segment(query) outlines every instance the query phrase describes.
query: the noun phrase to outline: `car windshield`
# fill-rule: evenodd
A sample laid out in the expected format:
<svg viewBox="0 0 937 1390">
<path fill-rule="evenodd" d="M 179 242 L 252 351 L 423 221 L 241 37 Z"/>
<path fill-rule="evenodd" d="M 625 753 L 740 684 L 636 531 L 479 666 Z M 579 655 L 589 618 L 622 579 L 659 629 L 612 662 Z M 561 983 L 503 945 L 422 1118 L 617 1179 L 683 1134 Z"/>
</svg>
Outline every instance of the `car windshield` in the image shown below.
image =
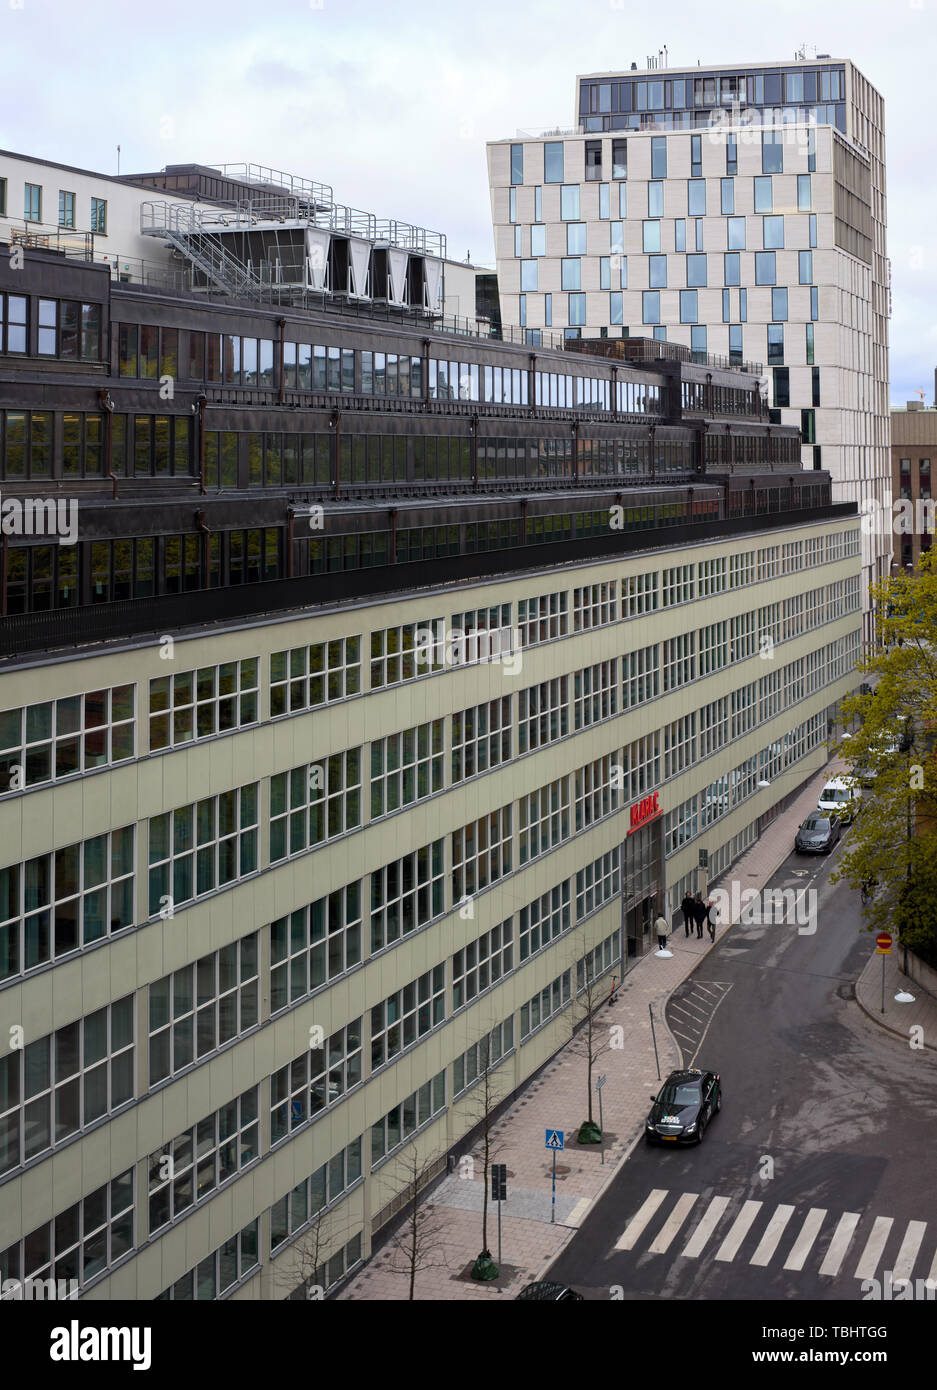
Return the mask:
<svg viewBox="0 0 937 1390">
<path fill-rule="evenodd" d="M 804 823 L 802 829 L 806 831 L 820 831 L 824 832 L 829 829 L 830 823 L 827 818 L 816 816 L 810 816 Z"/>
<path fill-rule="evenodd" d="M 833 802 L 840 803 L 848 800 L 850 793 L 845 788 L 837 788 L 829 787 L 824 790 L 820 799 L 825 802 Z"/>
<path fill-rule="evenodd" d="M 688 1106 L 699 1104 L 700 1100 L 699 1082 L 679 1082 L 665 1085 L 658 1097 L 658 1103 L 665 1107 L 679 1110 Z"/>
</svg>

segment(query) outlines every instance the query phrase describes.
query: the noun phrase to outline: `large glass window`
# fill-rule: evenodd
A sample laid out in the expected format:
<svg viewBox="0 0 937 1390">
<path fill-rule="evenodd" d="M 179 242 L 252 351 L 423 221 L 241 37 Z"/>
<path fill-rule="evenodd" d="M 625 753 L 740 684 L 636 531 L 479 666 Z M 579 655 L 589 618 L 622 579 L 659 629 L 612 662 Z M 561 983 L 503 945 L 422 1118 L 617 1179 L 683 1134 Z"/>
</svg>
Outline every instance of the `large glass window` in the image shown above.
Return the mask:
<svg viewBox="0 0 937 1390">
<path fill-rule="evenodd" d="M 24 183 L 24 220 L 29 221 L 41 222 L 42 218 L 42 191 L 41 186 L 29 183 Z"/>
<path fill-rule="evenodd" d="M 814 364 L 814 326 L 812 322 L 805 325 L 805 346 L 806 362 L 808 366 Z"/>
<path fill-rule="evenodd" d="M 809 285 L 813 279 L 813 263 L 811 250 L 801 250 L 798 254 L 799 283 Z"/>
<path fill-rule="evenodd" d="M 776 366 L 773 370 L 774 408 L 784 408 L 790 406 L 789 368 Z"/>
<path fill-rule="evenodd" d="M 612 180 L 623 180 L 627 178 L 627 141 L 623 139 L 612 139 Z"/>
<path fill-rule="evenodd" d="M 726 135 L 726 171 L 727 175 L 737 175 L 738 170 L 737 155 L 737 139 L 736 135 L 731 133 Z"/>
<path fill-rule="evenodd" d="M 642 323 L 647 324 L 660 324 L 660 291 L 643 291 L 642 296 Z"/>
<path fill-rule="evenodd" d="M 763 243 L 764 249 L 769 250 L 783 249 L 784 243 L 784 216 L 766 216 L 763 220 Z"/>
<path fill-rule="evenodd" d="M 92 197 L 91 202 L 91 229 L 93 233 L 105 234 L 107 230 L 107 202 L 103 199 Z"/>
<path fill-rule="evenodd" d="M 561 263 L 561 289 L 577 291 L 581 289 L 581 261 L 577 259 L 563 259 Z"/>
<path fill-rule="evenodd" d="M 643 251 L 650 254 L 659 253 L 661 248 L 660 222 L 655 220 L 644 220 L 643 225 Z"/>
<path fill-rule="evenodd" d="M 698 295 L 696 290 L 680 290 L 680 323 L 696 323 L 698 319 Z"/>
<path fill-rule="evenodd" d="M 707 283 L 707 259 L 705 254 L 689 254 L 686 259 L 686 283 L 688 287 L 705 287 Z"/>
<path fill-rule="evenodd" d="M 538 288 L 538 263 L 536 259 L 521 260 L 521 282 L 520 287 L 522 292 L 536 292 Z"/>
<path fill-rule="evenodd" d="M 771 294 L 772 320 L 777 323 L 783 322 L 788 319 L 788 288 L 781 288 L 772 288 Z"/>
<path fill-rule="evenodd" d="M 691 175 L 694 179 L 700 177 L 702 173 L 702 135 L 693 135 L 691 138 Z"/>
<path fill-rule="evenodd" d="M 723 215 L 732 215 L 735 211 L 735 199 L 734 190 L 735 186 L 733 178 L 725 178 L 721 180 L 720 188 L 721 190 L 721 211 Z"/>
<path fill-rule="evenodd" d="M 539 224 L 532 224 L 530 227 L 530 251 L 531 257 L 541 257 L 545 255 L 545 242 L 546 230 L 545 225 Z"/>
<path fill-rule="evenodd" d="M 740 256 L 738 252 L 729 252 L 724 254 L 724 284 L 727 286 L 738 286 L 740 283 Z"/>
<path fill-rule="evenodd" d="M 754 177 L 754 209 L 756 213 L 771 213 L 773 209 L 773 200 L 772 181 L 770 177 Z"/>
<path fill-rule="evenodd" d="M 648 218 L 659 218 L 663 216 L 663 183 L 659 182 L 650 182 L 647 187 L 648 199 Z"/>
<path fill-rule="evenodd" d="M 675 246 L 674 248 L 676 252 L 686 252 L 686 219 L 676 219 L 674 223 L 675 235 Z"/>
<path fill-rule="evenodd" d="M 511 183 L 516 184 L 523 183 L 523 144 L 512 144 L 510 151 L 511 177 Z"/>
<path fill-rule="evenodd" d="M 663 255 L 649 257 L 649 287 L 654 288 L 667 288 L 667 257 Z"/>
<path fill-rule="evenodd" d="M 651 141 L 651 175 L 653 179 L 665 179 L 667 175 L 667 142 L 666 137 L 653 137 Z"/>
<path fill-rule="evenodd" d="M 563 185 L 561 189 L 561 218 L 565 221 L 578 221 L 580 217 L 580 189 L 578 185 Z"/>
<path fill-rule="evenodd" d="M 707 348 L 707 329 L 705 325 L 696 325 L 691 328 L 691 350 L 697 360 L 706 354 Z"/>
<path fill-rule="evenodd" d="M 811 300 L 811 311 L 810 316 L 813 321 L 819 320 L 818 286 L 811 286 L 810 292 Z"/>
<path fill-rule="evenodd" d="M 610 185 L 606 183 L 602 183 L 599 187 L 599 219 L 604 220 L 609 219 L 610 215 Z"/>
<path fill-rule="evenodd" d="M 568 321 L 570 325 L 583 326 L 586 322 L 586 295 L 581 293 L 571 293 L 569 297 L 569 308 Z"/>
<path fill-rule="evenodd" d="M 811 188 L 811 177 L 809 173 L 807 174 L 797 174 L 797 189 L 798 211 L 809 211 L 812 205 Z"/>
<path fill-rule="evenodd" d="M 585 177 L 587 181 L 600 181 L 602 177 L 602 140 L 585 141 Z"/>
<path fill-rule="evenodd" d="M 563 183 L 564 175 L 564 152 L 563 141 L 557 142 L 545 142 L 544 147 L 544 183 Z"/>
<path fill-rule="evenodd" d="M 784 351 L 783 324 L 778 323 L 767 325 L 767 361 L 769 365 L 779 365 L 783 363 Z"/>
<path fill-rule="evenodd" d="M 706 185 L 704 179 L 690 179 L 687 186 L 687 208 L 689 216 L 702 217 L 706 215 Z"/>
<path fill-rule="evenodd" d="M 776 281 L 776 253 L 772 251 L 755 252 L 755 285 L 774 285 Z"/>
<path fill-rule="evenodd" d="M 587 244 L 587 231 L 586 224 L 582 222 L 572 222 L 567 225 L 567 255 L 585 255 Z"/>
<path fill-rule="evenodd" d="M 762 168 L 763 174 L 783 173 L 783 132 L 775 130 L 764 130 L 762 134 Z"/>
<path fill-rule="evenodd" d="M 730 365 L 736 366 L 741 365 L 743 358 L 743 346 L 742 329 L 740 325 L 729 326 L 729 345 Z"/>
</svg>

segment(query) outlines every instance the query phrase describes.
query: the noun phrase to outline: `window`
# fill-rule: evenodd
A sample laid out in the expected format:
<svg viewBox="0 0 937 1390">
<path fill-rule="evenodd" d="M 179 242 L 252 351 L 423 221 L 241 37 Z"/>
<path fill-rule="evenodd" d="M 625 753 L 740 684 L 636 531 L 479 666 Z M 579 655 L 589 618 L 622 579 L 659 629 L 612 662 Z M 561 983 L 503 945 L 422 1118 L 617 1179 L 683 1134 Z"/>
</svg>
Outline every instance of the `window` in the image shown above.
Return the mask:
<svg viewBox="0 0 937 1390">
<path fill-rule="evenodd" d="M 706 213 L 706 184 L 704 179 L 690 179 L 687 186 L 687 207 L 688 215 L 694 217 L 704 217 Z"/>
<path fill-rule="evenodd" d="M 771 213 L 773 209 L 772 181 L 770 177 L 754 177 L 754 213 Z"/>
<path fill-rule="evenodd" d="M 552 293 L 546 293 L 544 296 L 544 323 L 546 327 L 552 326 Z"/>
<path fill-rule="evenodd" d="M 578 185 L 563 185 L 561 189 L 561 218 L 565 221 L 580 221 L 580 189 Z"/>
<path fill-rule="evenodd" d="M 730 178 L 725 178 L 720 181 L 721 195 L 721 213 L 724 215 L 732 215 L 735 211 L 734 179 Z"/>
<path fill-rule="evenodd" d="M 567 736 L 569 731 L 568 676 L 564 676 L 527 688 L 519 693 L 518 727 L 518 754 L 523 754 Z"/>
<path fill-rule="evenodd" d="M 521 272 L 520 287 L 522 292 L 536 292 L 538 288 L 538 263 L 536 259 L 521 260 Z"/>
<path fill-rule="evenodd" d="M 601 183 L 599 189 L 599 218 L 605 220 L 610 217 L 610 185 L 606 183 Z"/>
<path fill-rule="evenodd" d="M 515 257 L 519 258 L 523 256 L 523 229 L 521 225 L 516 225 L 514 232 L 514 253 Z"/>
<path fill-rule="evenodd" d="M 772 251 L 755 252 L 755 285 L 774 285 L 776 281 L 776 254 Z"/>
<path fill-rule="evenodd" d="M 702 137 L 694 134 L 691 138 L 691 174 L 694 179 L 702 175 Z"/>
<path fill-rule="evenodd" d="M 373 820 L 441 791 L 443 787 L 443 720 L 439 719 L 371 742 L 371 816 Z"/>
<path fill-rule="evenodd" d="M 254 1086 L 239 1097 L 151 1153 L 148 1162 L 149 1228 L 151 1234 L 178 1218 L 214 1192 L 259 1157 L 258 1087 Z"/>
<path fill-rule="evenodd" d="M 627 141 L 623 139 L 612 139 L 612 180 L 625 180 L 627 176 Z"/>
<path fill-rule="evenodd" d="M 0 1129 L 5 1141 L 0 1147 L 0 1173 L 8 1172 L 58 1144 L 131 1100 L 134 1094 L 134 995 L 130 995 L 0 1057 Z"/>
<path fill-rule="evenodd" d="M 258 970 L 258 933 L 253 933 L 155 982 L 149 988 L 149 1078 L 151 1087 L 169 1076 L 174 1075 L 256 1025 L 259 1019 Z"/>
<path fill-rule="evenodd" d="M 643 249 L 645 253 L 659 253 L 661 249 L 660 222 L 645 220 L 643 224 Z"/>
<path fill-rule="evenodd" d="M 738 170 L 737 157 L 737 138 L 735 134 L 729 133 L 726 136 L 726 171 L 727 175 L 737 175 Z"/>
<path fill-rule="evenodd" d="M 453 1063 L 453 1096 L 459 1095 L 494 1066 L 513 1049 L 513 1037 L 514 1021 L 512 1015 L 459 1056 Z"/>
<path fill-rule="evenodd" d="M 121 1174 L 0 1253 L 0 1281 L 16 1280 L 27 1288 L 39 1286 L 26 1284 L 28 1280 L 74 1279 L 81 1290 L 133 1249 L 134 1221 L 134 1180 L 133 1168 Z M 4 1299 L 20 1296 L 6 1293 Z"/>
<path fill-rule="evenodd" d="M 561 289 L 578 291 L 581 287 L 581 263 L 579 259 L 562 259 L 561 264 Z"/>
<path fill-rule="evenodd" d="M 783 216 L 766 216 L 763 220 L 763 244 L 765 250 L 783 249 L 784 243 L 784 221 Z"/>
<path fill-rule="evenodd" d="M 361 1079 L 361 1021 L 360 1017 L 336 1031 L 318 1047 L 307 1047 L 303 1054 L 270 1076 L 270 1101 L 271 1115 L 270 1142 L 273 1146 L 307 1123 L 357 1085 Z"/>
<path fill-rule="evenodd" d="M 812 322 L 805 325 L 806 341 L 805 350 L 806 354 L 805 358 L 807 365 L 812 365 L 814 361 L 814 326 Z"/>
<path fill-rule="evenodd" d="M 680 290 L 680 323 L 695 323 L 698 318 L 698 295 L 696 290 Z"/>
<path fill-rule="evenodd" d="M 171 904 L 174 908 L 254 872 L 258 865 L 258 783 L 252 783 L 214 797 L 210 797 L 152 818 L 149 823 L 149 916 L 154 916 Z"/>
<path fill-rule="evenodd" d="M 105 234 L 107 230 L 107 202 L 103 199 L 92 197 L 91 202 L 91 229 L 93 233 Z"/>
<path fill-rule="evenodd" d="M 574 672 L 574 727 L 576 731 L 608 718 L 617 713 L 617 660 L 613 659 Z"/>
<path fill-rule="evenodd" d="M 732 217 L 727 220 L 727 245 L 729 250 L 744 250 L 746 245 L 746 226 L 744 217 Z"/>
<path fill-rule="evenodd" d="M 321 1232 L 316 1219 L 319 1213 L 361 1178 L 362 1138 L 360 1136 L 294 1187 L 270 1208 L 270 1245 L 271 1253 L 309 1227 L 314 1228 L 313 1241 Z M 360 1259 L 360 1235 L 310 1274 L 307 1282 L 299 1286 L 299 1296 L 306 1297 L 309 1286 L 329 1287 Z"/>
<path fill-rule="evenodd" d="M 7 182 L 6 178 L 0 178 L 0 216 L 6 216 L 7 212 Z"/>
<path fill-rule="evenodd" d="M 771 288 L 771 318 L 777 324 L 788 320 L 788 288 Z"/>
<path fill-rule="evenodd" d="M 742 329 L 740 325 L 736 325 L 729 328 L 729 345 L 730 365 L 735 366 L 741 366 L 743 359 L 743 346 Z"/>
<path fill-rule="evenodd" d="M 821 403 L 820 396 L 820 367 L 814 366 L 812 370 L 811 378 L 812 386 L 812 405 L 817 408 Z"/>
<path fill-rule="evenodd" d="M 727 286 L 738 286 L 740 283 L 740 254 L 737 252 L 728 252 L 724 254 L 724 284 Z"/>
<path fill-rule="evenodd" d="M 686 283 L 689 288 L 705 287 L 707 283 L 707 259 L 705 254 L 689 254 L 686 260 Z"/>
<path fill-rule="evenodd" d="M 256 722 L 259 718 L 258 703 L 259 694 L 258 659 L 251 658 L 150 680 L 149 694 L 149 751 L 177 746 Z"/>
<path fill-rule="evenodd" d="M 813 262 L 811 250 L 800 250 L 798 254 L 799 284 L 810 285 L 813 279 Z"/>
<path fill-rule="evenodd" d="M 809 237 L 808 237 L 810 248 L 816 248 L 817 244 L 817 214 L 810 214 L 808 220 Z"/>
<path fill-rule="evenodd" d="M 129 826 L 39 856 L 22 863 L 0 869 L 0 980 L 30 971 L 134 924 L 134 826 Z"/>
<path fill-rule="evenodd" d="M 667 288 L 667 259 L 665 255 L 649 257 L 649 285 L 653 288 Z"/>
<path fill-rule="evenodd" d="M 586 322 L 586 294 L 570 294 L 568 306 L 568 321 L 570 325 L 583 326 Z"/>
<path fill-rule="evenodd" d="M 739 318 L 742 323 L 747 322 L 747 288 L 739 288 Z"/>
<path fill-rule="evenodd" d="M 623 223 L 620 221 L 612 221 L 610 224 L 610 252 L 614 255 L 624 253 Z"/>
<path fill-rule="evenodd" d="M 816 172 L 816 131 L 815 126 L 811 125 L 808 128 L 808 172 Z"/>
<path fill-rule="evenodd" d="M 801 409 L 801 428 L 802 440 L 805 445 L 814 445 L 816 442 L 815 427 L 815 413 L 813 409 Z"/>
<path fill-rule="evenodd" d="M 0 352 L 14 353 L 25 353 L 27 348 L 27 300 L 26 296 L 4 295 L 0 294 Z"/>
<path fill-rule="evenodd" d="M 571 927 L 570 904 L 570 887 L 568 879 L 521 909 L 518 924 L 519 958 L 521 964 Z"/>
<path fill-rule="evenodd" d="M 648 200 L 647 212 L 649 218 L 659 218 L 663 216 L 663 183 L 649 182 L 647 188 Z"/>
<path fill-rule="evenodd" d="M 542 222 L 542 186 L 536 186 L 534 190 L 534 220 L 539 223 Z"/>
<path fill-rule="evenodd" d="M 445 1019 L 445 966 L 440 964 L 420 976 L 372 1008 L 370 1012 L 371 1052 L 371 1074 L 418 1041 Z"/>
<path fill-rule="evenodd" d="M 722 292 L 722 321 L 727 324 L 731 318 L 731 299 L 730 290 L 726 288 Z"/>
<path fill-rule="evenodd" d="M 439 839 L 371 873 L 370 894 L 370 915 L 371 953 L 381 950 L 440 914 L 444 909 L 443 858 L 443 840 Z"/>
<path fill-rule="evenodd" d="M 24 183 L 24 221 L 42 222 L 42 191 L 41 186 L 29 183 Z"/>
<path fill-rule="evenodd" d="M 547 1022 L 552 1016 L 565 1008 L 571 997 L 571 970 L 567 970 L 521 1007 L 521 1017 L 520 1034 L 522 1041 L 538 1028 Z"/>
<path fill-rule="evenodd" d="M 790 407 L 789 369 L 775 367 L 773 371 L 774 387 L 774 408 Z"/>
<path fill-rule="evenodd" d="M 512 870 L 512 805 L 508 804 L 451 833 L 451 845 L 453 901 L 458 902 L 466 895 L 474 895 L 494 883 Z"/>
<path fill-rule="evenodd" d="M 691 328 L 691 350 L 696 361 L 707 352 L 707 329 L 705 325 L 698 325 Z"/>
<path fill-rule="evenodd" d="M 362 956 L 362 919 L 360 886 L 356 881 L 271 923 L 271 961 L 270 970 L 271 1014 L 287 1007 L 360 963 Z"/>
<path fill-rule="evenodd" d="M 513 224 L 517 222 L 517 217 L 516 188 L 512 186 L 509 190 L 509 222 Z"/>
<path fill-rule="evenodd" d="M 453 784 L 487 771 L 510 760 L 512 735 L 511 698 L 507 696 L 473 707 L 452 715 L 452 739 L 451 758 Z"/>
<path fill-rule="evenodd" d="M 819 319 L 818 290 L 818 286 L 811 286 L 810 291 L 810 314 L 811 320 L 815 321 Z"/>
<path fill-rule="evenodd" d="M 546 229 L 544 225 L 540 224 L 532 224 L 530 227 L 530 251 L 531 257 L 543 257 L 546 253 L 545 241 L 546 237 Z"/>
<path fill-rule="evenodd" d="M 523 183 L 523 162 L 524 148 L 522 144 L 511 144 L 510 152 L 511 184 L 518 184 Z"/>
<path fill-rule="evenodd" d="M 769 365 L 775 365 L 783 363 L 784 355 L 783 323 L 767 325 L 767 361 Z"/>
<path fill-rule="evenodd" d="M 783 173 L 783 131 L 764 130 L 762 134 L 762 172 L 766 175 Z"/>
<path fill-rule="evenodd" d="M 123 762 L 134 757 L 134 685 L 126 685 L 67 697 L 0 712 L 0 795 L 78 775 L 96 768 Z"/>
<path fill-rule="evenodd" d="M 590 181 L 600 181 L 602 177 L 602 140 L 585 141 L 585 180 Z"/>
<path fill-rule="evenodd" d="M 811 186 L 811 177 L 808 172 L 807 174 L 797 174 L 797 203 L 799 211 L 809 211 L 812 205 Z"/>
<path fill-rule="evenodd" d="M 667 175 L 667 142 L 666 137 L 653 137 L 651 141 L 651 179 L 665 179 Z"/>
<path fill-rule="evenodd" d="M 396 1106 L 371 1128 L 371 1161 L 372 1167 L 398 1147 L 418 1129 L 445 1108 L 445 1071 L 442 1071 Z"/>
<path fill-rule="evenodd" d="M 275 774 L 271 779 L 270 793 L 271 862 L 276 862 L 343 834 L 360 825 L 360 747 L 331 755 L 316 764 L 304 764 L 286 773 Z"/>
<path fill-rule="evenodd" d="M 676 219 L 674 223 L 675 233 L 675 252 L 686 252 L 686 219 Z"/>
<path fill-rule="evenodd" d="M 361 671 L 361 637 L 354 636 L 270 654 L 270 671 L 271 718 L 346 698 L 360 691 Z M 239 723 L 252 722 L 242 718 Z"/>
<path fill-rule="evenodd" d="M 611 325 L 623 325 L 623 299 L 621 291 L 612 291 L 609 297 L 609 321 Z"/>
<path fill-rule="evenodd" d="M 564 151 L 563 142 L 545 142 L 544 147 L 544 183 L 563 183 L 564 173 Z"/>
<path fill-rule="evenodd" d="M 660 291 L 642 291 L 642 323 L 647 324 L 660 324 Z"/>
<path fill-rule="evenodd" d="M 259 1266 L 259 1235 L 258 1220 L 256 1219 L 156 1297 L 160 1300 L 173 1301 L 213 1301 L 220 1298 Z M 356 1244 L 353 1240 L 346 1249 L 352 1251 Z M 344 1252 L 335 1258 L 343 1260 Z M 359 1246 L 361 1237 L 356 1237 Z"/>
<path fill-rule="evenodd" d="M 60 190 L 58 197 L 58 223 L 59 227 L 75 228 L 75 192 Z"/>
</svg>

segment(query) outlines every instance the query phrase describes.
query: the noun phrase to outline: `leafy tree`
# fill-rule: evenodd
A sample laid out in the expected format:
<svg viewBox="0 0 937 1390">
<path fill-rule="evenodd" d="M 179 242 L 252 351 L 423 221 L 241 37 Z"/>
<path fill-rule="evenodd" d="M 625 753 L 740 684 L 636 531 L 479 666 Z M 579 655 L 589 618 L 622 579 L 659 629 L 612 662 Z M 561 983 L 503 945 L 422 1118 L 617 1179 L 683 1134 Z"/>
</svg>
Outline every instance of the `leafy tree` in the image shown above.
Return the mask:
<svg viewBox="0 0 937 1390">
<path fill-rule="evenodd" d="M 923 556 L 915 574 L 900 573 L 877 583 L 871 591 L 879 613 L 882 646 L 859 664 L 859 669 L 875 679 L 872 690 L 847 696 L 842 705 L 843 722 L 860 721 L 836 749 L 852 763 L 852 784 L 868 783 L 858 815 L 845 837 L 844 852 L 833 880 L 843 879 L 855 888 L 872 881 L 877 886 L 865 912 L 868 931 L 896 930 L 902 942 L 931 964 L 937 965 L 937 687 L 937 552 L 936 548 Z"/>
</svg>

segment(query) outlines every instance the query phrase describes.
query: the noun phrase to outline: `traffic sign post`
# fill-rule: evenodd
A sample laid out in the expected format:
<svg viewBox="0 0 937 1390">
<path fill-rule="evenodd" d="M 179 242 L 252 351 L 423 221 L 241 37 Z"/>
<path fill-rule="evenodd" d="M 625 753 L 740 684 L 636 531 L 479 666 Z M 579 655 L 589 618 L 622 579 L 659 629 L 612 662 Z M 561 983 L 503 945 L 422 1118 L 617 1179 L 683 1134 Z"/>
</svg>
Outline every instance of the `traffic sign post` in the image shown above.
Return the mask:
<svg viewBox="0 0 937 1390">
<path fill-rule="evenodd" d="M 553 1152 L 552 1177 L 551 1224 L 555 1224 L 556 1164 L 556 1152 L 565 1148 L 564 1135 L 563 1131 L 548 1128 L 545 1133 L 545 1147 Z"/>
<path fill-rule="evenodd" d="M 599 1108 L 599 1123 L 601 1139 L 601 1163 L 604 1167 L 604 1131 L 603 1118 L 602 1095 L 602 1089 L 607 1079 L 606 1075 L 604 1074 L 596 1080 L 596 1089 L 598 1094 Z"/>
<path fill-rule="evenodd" d="M 882 995 L 881 1012 L 884 1016 L 885 1010 L 885 957 L 891 953 L 893 941 L 892 937 L 889 933 L 883 932 L 877 935 L 876 940 L 876 953 L 882 955 Z"/>
</svg>

